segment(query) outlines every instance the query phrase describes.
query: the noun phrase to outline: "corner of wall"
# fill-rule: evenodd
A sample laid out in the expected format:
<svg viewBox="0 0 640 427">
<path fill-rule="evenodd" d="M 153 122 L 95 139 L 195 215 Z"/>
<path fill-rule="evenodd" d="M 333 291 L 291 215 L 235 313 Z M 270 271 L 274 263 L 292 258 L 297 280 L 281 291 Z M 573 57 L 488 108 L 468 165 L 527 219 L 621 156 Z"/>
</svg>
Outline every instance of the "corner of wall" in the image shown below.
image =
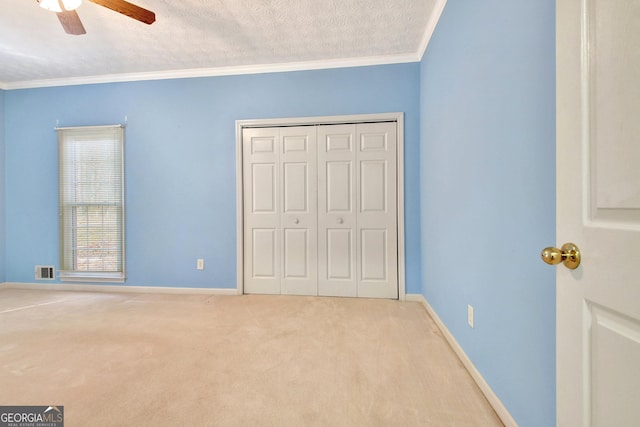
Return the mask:
<svg viewBox="0 0 640 427">
<path fill-rule="evenodd" d="M 420 303 L 425 309 L 427 313 L 436 324 L 443 336 L 449 344 L 463 364 L 499 417 L 506 427 L 517 427 L 518 425 L 502 402 L 498 397 L 460 345 L 422 294 L 407 294 L 406 300 Z"/>
<path fill-rule="evenodd" d="M 418 59 L 416 60 L 421 61 L 425 54 L 427 48 L 446 5 L 447 0 L 436 0 L 432 13 L 429 16 L 429 20 L 427 23 L 426 28 L 417 53 Z"/>
</svg>

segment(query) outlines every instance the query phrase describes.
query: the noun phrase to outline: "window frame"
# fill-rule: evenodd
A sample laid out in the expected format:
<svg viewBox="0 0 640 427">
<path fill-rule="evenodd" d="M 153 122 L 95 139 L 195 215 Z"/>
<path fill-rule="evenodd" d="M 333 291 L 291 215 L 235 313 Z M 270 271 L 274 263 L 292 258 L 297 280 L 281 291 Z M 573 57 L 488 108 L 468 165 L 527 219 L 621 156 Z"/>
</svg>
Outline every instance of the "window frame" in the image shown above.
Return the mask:
<svg viewBox="0 0 640 427">
<path fill-rule="evenodd" d="M 125 203 L 125 127 L 120 124 L 115 125 L 71 127 L 56 128 L 58 138 L 59 208 L 60 258 L 59 277 L 61 281 L 76 282 L 100 282 L 123 283 L 126 279 L 126 263 L 125 220 L 126 216 Z M 120 158 L 120 165 L 116 164 L 116 171 L 119 166 L 119 173 L 110 176 L 117 176 L 120 182 L 119 197 L 115 205 L 104 203 L 92 203 L 74 200 L 71 204 L 67 202 L 69 194 L 64 195 L 65 181 L 69 177 L 63 173 L 65 169 L 74 167 L 69 162 L 65 162 L 65 147 L 69 144 L 77 143 L 71 139 L 74 133 L 91 132 L 98 132 L 103 129 L 106 133 L 101 137 L 98 133 L 93 140 L 87 141 L 87 143 L 104 141 L 114 139 Z M 77 220 L 77 213 L 72 209 L 83 206 L 119 207 L 119 240 L 120 246 L 116 249 L 120 257 L 119 262 L 121 268 L 117 271 L 91 271 L 77 270 L 77 255 L 79 251 L 77 243 L 79 226 L 75 222 L 71 227 L 68 222 Z M 113 138 L 113 129 L 120 129 L 117 138 Z M 73 213 L 64 215 L 70 207 Z M 71 264 L 71 269 L 67 268 Z"/>
</svg>

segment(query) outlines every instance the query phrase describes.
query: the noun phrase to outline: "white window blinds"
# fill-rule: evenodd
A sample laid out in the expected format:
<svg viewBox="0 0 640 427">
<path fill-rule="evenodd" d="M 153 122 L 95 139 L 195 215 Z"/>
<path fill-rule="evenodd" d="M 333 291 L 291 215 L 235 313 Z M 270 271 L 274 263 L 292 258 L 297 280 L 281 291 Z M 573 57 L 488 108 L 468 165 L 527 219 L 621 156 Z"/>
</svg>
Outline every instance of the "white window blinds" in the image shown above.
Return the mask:
<svg viewBox="0 0 640 427">
<path fill-rule="evenodd" d="M 59 155 L 59 199 L 60 221 L 60 279 L 67 281 L 98 281 L 123 282 L 125 278 L 124 205 L 124 165 L 123 161 L 124 129 L 121 125 L 111 126 L 64 128 L 58 129 Z"/>
</svg>

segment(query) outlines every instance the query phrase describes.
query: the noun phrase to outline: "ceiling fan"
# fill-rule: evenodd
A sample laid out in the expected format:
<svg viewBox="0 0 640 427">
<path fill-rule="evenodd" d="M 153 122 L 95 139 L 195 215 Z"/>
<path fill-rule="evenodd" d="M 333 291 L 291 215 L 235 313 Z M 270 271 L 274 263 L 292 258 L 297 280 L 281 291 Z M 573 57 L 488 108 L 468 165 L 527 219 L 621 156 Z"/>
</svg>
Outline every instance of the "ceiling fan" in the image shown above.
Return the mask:
<svg viewBox="0 0 640 427">
<path fill-rule="evenodd" d="M 81 5 L 82 0 L 36 0 L 40 6 L 48 10 L 56 12 L 59 20 L 63 27 L 66 33 L 76 35 L 86 34 L 86 31 L 75 9 Z M 143 8 L 123 0 L 88 0 L 93 3 L 97 4 L 122 14 L 149 25 L 155 22 L 155 13 Z"/>
</svg>

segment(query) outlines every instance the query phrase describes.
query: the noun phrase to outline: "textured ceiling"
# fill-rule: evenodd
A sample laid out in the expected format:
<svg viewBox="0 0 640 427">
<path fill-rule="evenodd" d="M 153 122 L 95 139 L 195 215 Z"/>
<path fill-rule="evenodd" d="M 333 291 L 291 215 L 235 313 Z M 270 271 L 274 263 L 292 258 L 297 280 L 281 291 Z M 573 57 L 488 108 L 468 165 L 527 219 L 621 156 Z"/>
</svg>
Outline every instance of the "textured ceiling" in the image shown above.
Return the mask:
<svg viewBox="0 0 640 427">
<path fill-rule="evenodd" d="M 129 0 L 156 13 L 156 23 L 148 26 L 86 0 L 77 11 L 87 31 L 87 35 L 75 36 L 65 34 L 55 14 L 40 8 L 35 0 L 0 0 L 0 87 L 6 88 L 68 84 L 101 76 L 108 76 L 117 81 L 117 76 L 165 72 L 184 70 L 202 71 L 202 76 L 217 69 L 264 65 L 356 60 L 382 63 L 416 59 L 441 11 L 444 0 Z"/>
</svg>

